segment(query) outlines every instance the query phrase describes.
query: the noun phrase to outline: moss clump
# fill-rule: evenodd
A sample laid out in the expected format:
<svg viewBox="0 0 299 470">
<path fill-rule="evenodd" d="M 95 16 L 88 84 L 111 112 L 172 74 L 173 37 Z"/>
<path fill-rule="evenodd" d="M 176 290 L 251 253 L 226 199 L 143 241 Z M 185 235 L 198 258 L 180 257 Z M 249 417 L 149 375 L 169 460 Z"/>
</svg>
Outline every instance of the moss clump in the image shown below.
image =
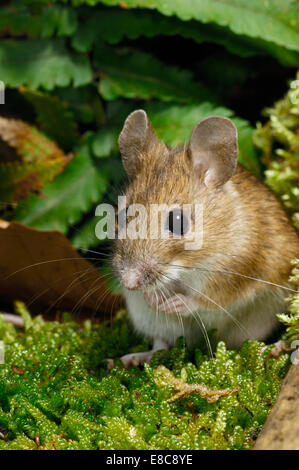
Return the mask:
<svg viewBox="0 0 299 470">
<path fill-rule="evenodd" d="M 240 351 L 228 351 L 223 343 L 219 343 L 213 360 L 204 355 L 199 348 L 189 352 L 180 340 L 175 348 L 169 351 L 157 352 L 149 365 L 142 368 L 133 367 L 127 371 L 119 364 L 112 371 L 108 371 L 103 361 L 107 357 L 117 357 L 129 351 L 137 351 L 149 347 L 131 333 L 123 312 L 113 323 L 93 324 L 87 320 L 82 326 L 66 316 L 63 322 L 46 322 L 40 317 L 32 319 L 22 304 L 18 304 L 18 309 L 25 321 L 25 331 L 18 331 L 2 319 L 0 325 L 0 339 L 5 343 L 5 363 L 0 366 L 0 449 L 243 449 L 251 448 L 256 436 L 279 392 L 282 380 L 289 366 L 289 356 L 285 353 L 277 359 L 268 357 L 269 348 L 263 349 L 263 343 L 252 341 L 245 342 Z M 176 392 L 173 382 L 158 381 L 162 365 L 171 371 L 170 376 L 180 378 L 183 382 L 203 384 L 212 389 L 241 388 L 238 393 L 220 398 L 216 403 L 209 403 L 199 395 L 194 393 L 174 401 L 169 400 Z"/>
<path fill-rule="evenodd" d="M 283 338 L 289 347 L 297 348 L 298 344 L 293 342 L 299 342 L 299 289 L 296 294 L 290 299 L 289 314 L 284 314 L 278 315 L 279 320 L 287 326 L 286 332 L 283 336 Z M 292 272 L 292 276 L 290 279 L 293 283 L 299 287 L 299 259 L 293 261 L 294 268 Z"/>
<path fill-rule="evenodd" d="M 265 172 L 265 181 L 276 194 L 280 196 L 283 202 L 293 216 L 295 226 L 299 229 L 299 189 L 298 185 L 299 177 L 299 135 L 298 131 L 299 127 L 299 71 L 296 78 L 298 79 L 291 82 L 290 90 L 284 98 L 275 103 L 274 107 L 265 110 L 265 115 L 269 117 L 269 121 L 263 126 L 259 125 L 255 133 L 254 140 L 255 144 L 263 151 L 263 160 L 267 168 Z"/>
</svg>

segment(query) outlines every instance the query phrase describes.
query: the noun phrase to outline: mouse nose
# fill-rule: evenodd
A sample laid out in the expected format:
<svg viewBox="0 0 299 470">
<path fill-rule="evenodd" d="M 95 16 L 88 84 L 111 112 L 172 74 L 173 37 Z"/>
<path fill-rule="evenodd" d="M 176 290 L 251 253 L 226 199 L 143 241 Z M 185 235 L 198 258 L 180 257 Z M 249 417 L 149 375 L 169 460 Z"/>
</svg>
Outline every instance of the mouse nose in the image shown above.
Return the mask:
<svg viewBox="0 0 299 470">
<path fill-rule="evenodd" d="M 121 283 L 122 281 L 123 286 L 130 290 L 135 290 L 139 288 L 142 284 L 143 279 L 143 275 L 139 269 L 134 267 L 135 268 L 126 268 L 123 273 L 122 276 Z"/>
</svg>

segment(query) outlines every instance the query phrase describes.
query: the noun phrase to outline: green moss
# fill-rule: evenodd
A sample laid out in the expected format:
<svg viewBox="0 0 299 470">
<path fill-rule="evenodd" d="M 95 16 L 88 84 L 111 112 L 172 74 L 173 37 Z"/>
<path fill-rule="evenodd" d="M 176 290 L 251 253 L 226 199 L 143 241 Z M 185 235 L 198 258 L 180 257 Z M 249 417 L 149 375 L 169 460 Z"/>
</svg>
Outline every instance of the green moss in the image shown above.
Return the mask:
<svg viewBox="0 0 299 470">
<path fill-rule="evenodd" d="M 132 367 L 128 371 L 119 364 L 112 371 L 108 371 L 103 360 L 109 356 L 118 357 L 127 352 L 145 349 L 149 346 L 133 335 L 129 328 L 123 311 L 113 323 L 93 324 L 88 320 L 80 326 L 67 315 L 63 323 L 46 322 L 40 317 L 32 319 L 20 302 L 16 308 L 25 320 L 25 331 L 19 330 L 0 320 L 0 339 L 5 343 L 5 363 L 0 366 L 0 431 L 3 438 L 0 442 L 0 449 L 36 449 L 38 445 L 44 449 L 240 449 L 252 447 L 256 436 L 279 392 L 282 380 L 289 366 L 289 356 L 285 353 L 278 359 L 268 358 L 269 348 L 263 349 L 263 343 L 255 341 L 245 342 L 240 351 L 228 351 L 223 343 L 219 343 L 213 359 L 207 357 L 198 349 L 191 351 L 185 349 L 181 340 L 173 350 L 156 353 L 151 363 L 143 368 Z M 185 382 L 204 384 L 212 389 L 242 387 L 239 393 L 219 399 L 216 403 L 209 403 L 197 394 L 172 402 L 166 401 L 176 393 L 171 383 L 159 383 L 156 372 L 159 365 L 164 365 Z"/>
<path fill-rule="evenodd" d="M 265 115 L 270 118 L 264 126 L 259 125 L 255 133 L 254 142 L 263 151 L 263 160 L 267 168 L 265 174 L 265 181 L 271 188 L 282 200 L 289 211 L 293 216 L 295 226 L 299 229 L 299 189 L 298 185 L 299 175 L 299 136 L 298 132 L 299 124 L 299 71 L 296 78 L 298 79 L 291 82 L 289 91 L 284 98 L 280 100 L 271 108 L 265 110 Z"/>
<path fill-rule="evenodd" d="M 291 297 L 290 300 L 289 313 L 285 314 L 277 315 L 280 321 L 287 326 L 286 332 L 283 337 L 289 347 L 293 347 L 297 348 L 298 344 L 292 342 L 299 341 L 299 289 L 296 294 Z M 293 283 L 299 287 L 299 259 L 293 261 L 294 268 L 292 272 L 292 276 L 290 279 Z"/>
</svg>

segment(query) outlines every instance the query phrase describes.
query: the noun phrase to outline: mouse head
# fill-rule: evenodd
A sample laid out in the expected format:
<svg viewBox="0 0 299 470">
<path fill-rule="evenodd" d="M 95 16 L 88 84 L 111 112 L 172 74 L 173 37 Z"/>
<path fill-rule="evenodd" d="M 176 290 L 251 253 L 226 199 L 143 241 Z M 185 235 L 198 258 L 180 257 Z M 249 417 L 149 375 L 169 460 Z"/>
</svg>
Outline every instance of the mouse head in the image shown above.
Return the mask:
<svg viewBox="0 0 299 470">
<path fill-rule="evenodd" d="M 119 143 L 123 164 L 129 178 L 129 183 L 125 193 L 127 207 L 120 211 L 119 223 L 138 225 L 137 236 L 117 239 L 114 260 L 114 265 L 123 286 L 129 289 L 150 289 L 167 282 L 167 275 L 180 277 L 174 265 L 192 266 L 195 258 L 203 259 L 213 250 L 217 249 L 219 230 L 212 221 L 214 216 L 222 227 L 226 224 L 220 222 L 224 211 L 219 207 L 218 200 L 226 198 L 224 187 L 234 173 L 237 164 L 238 148 L 236 126 L 227 118 L 215 116 L 203 119 L 194 127 L 188 144 L 183 147 L 171 149 L 158 139 L 145 111 L 137 110 L 129 115 L 120 134 Z M 195 233 L 198 229 L 203 230 L 203 242 L 201 248 L 194 250 L 186 250 L 186 240 L 191 232 Z M 203 212 L 204 227 L 196 227 L 195 203 L 201 204 L 204 211 L 208 212 L 207 221 Z M 154 227 L 154 238 L 152 228 L 155 221 L 159 226 L 158 237 Z M 191 211 L 187 213 L 184 207 L 191 207 Z M 138 216 L 134 223 L 134 211 Z M 137 214 L 139 208 L 144 208 Z"/>
</svg>

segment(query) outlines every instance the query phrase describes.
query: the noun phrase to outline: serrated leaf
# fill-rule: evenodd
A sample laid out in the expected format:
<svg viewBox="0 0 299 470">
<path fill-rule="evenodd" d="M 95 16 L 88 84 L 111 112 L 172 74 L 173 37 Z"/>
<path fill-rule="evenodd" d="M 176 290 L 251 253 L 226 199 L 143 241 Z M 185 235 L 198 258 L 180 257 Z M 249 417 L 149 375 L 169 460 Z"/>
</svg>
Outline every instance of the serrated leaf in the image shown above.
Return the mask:
<svg viewBox="0 0 299 470">
<path fill-rule="evenodd" d="M 112 100 L 118 97 L 147 99 L 155 97 L 165 101 L 188 102 L 207 100 L 213 100 L 213 95 L 207 88 L 198 82 L 194 82 L 191 71 L 181 70 L 175 67 L 165 65 L 160 61 L 149 54 L 137 51 L 119 50 L 103 46 L 96 50 L 95 65 L 101 77 L 99 88 L 100 92 L 105 99 Z"/>
<path fill-rule="evenodd" d="M 62 147 L 67 150 L 70 150 L 75 144 L 78 138 L 77 131 L 77 125 L 73 114 L 68 107 L 66 103 L 61 102 L 56 96 L 52 96 L 44 92 L 31 90 L 27 88 L 21 88 L 20 91 L 23 96 L 33 105 L 37 116 L 37 121 L 40 127 L 47 135 L 58 143 Z"/>
<path fill-rule="evenodd" d="M 76 32 L 72 39 L 72 44 L 75 49 L 81 52 L 86 52 L 91 50 L 93 46 L 100 42 L 105 41 L 112 44 L 117 44 L 126 38 L 134 40 L 142 36 L 151 37 L 163 35 L 170 36 L 175 36 L 179 35 L 183 37 L 192 39 L 199 44 L 205 42 L 219 44 L 223 46 L 230 52 L 244 57 L 248 57 L 265 54 L 270 54 L 277 58 L 281 63 L 291 66 L 299 66 L 299 54 L 288 49 L 263 40 L 249 37 L 245 35 L 237 36 L 228 28 L 211 23 L 207 24 L 200 23 L 194 20 L 188 21 L 182 21 L 175 17 L 166 17 L 155 11 L 144 11 L 109 8 L 98 10 L 91 9 L 86 19 L 80 22 L 80 26 Z"/>
<path fill-rule="evenodd" d="M 292 0 L 269 0 L 265 1 L 255 0 L 218 0 L 183 0 L 127 0 L 123 2 L 119 0 L 100 0 L 92 3 L 103 3 L 110 6 L 119 5 L 128 8 L 143 8 L 156 9 L 166 16 L 176 15 L 181 19 L 185 21 L 195 19 L 204 23 L 215 23 L 221 26 L 227 27 L 236 34 L 262 39 L 287 48 L 288 49 L 299 51 L 299 3 Z"/>
<path fill-rule="evenodd" d="M 7 86 L 16 87 L 27 85 L 33 89 L 41 87 L 51 91 L 55 86 L 66 87 L 72 83 L 75 87 L 87 84 L 92 81 L 92 74 L 88 59 L 85 55 L 76 53 L 69 51 L 63 39 L 18 40 L 5 40 L 0 42 L 0 73 L 1 79 Z"/>
<path fill-rule="evenodd" d="M 0 205 L 4 205 L 12 201 L 15 202 L 20 199 L 25 198 L 32 192 L 38 192 L 48 182 L 53 180 L 58 174 L 62 172 L 66 165 L 70 160 L 70 156 L 65 155 L 61 149 L 53 142 L 35 128 L 30 126 L 24 122 L 0 117 L 0 137 L 9 147 L 14 149 L 16 158 L 12 161 L 5 161 L 0 164 Z"/>
<path fill-rule="evenodd" d="M 234 112 L 224 107 L 218 107 L 208 102 L 197 105 L 188 105 L 184 106 L 172 105 L 166 105 L 159 103 L 151 103 L 146 108 L 154 128 L 159 138 L 163 140 L 169 145 L 174 146 L 188 142 L 193 126 L 201 119 L 209 116 L 216 115 L 231 118 L 238 128 L 239 140 L 239 162 L 256 175 L 260 175 L 260 167 L 257 153 L 252 142 L 252 136 L 253 130 L 247 121 L 234 116 Z"/>
<path fill-rule="evenodd" d="M 252 45 L 248 39 L 238 39 L 228 30 L 220 28 L 216 25 L 209 25 L 199 24 L 195 21 L 183 22 L 174 17 L 166 17 L 155 11 L 146 11 L 124 10 L 111 8 L 98 11 L 91 10 L 89 15 L 86 20 L 81 22 L 79 27 L 72 39 L 72 44 L 75 49 L 81 52 L 90 51 L 94 45 L 101 41 L 105 41 L 111 44 L 117 44 L 126 38 L 134 40 L 141 36 L 152 37 L 162 35 L 172 36 L 179 35 L 186 38 L 190 38 L 194 40 L 198 43 L 206 42 L 215 42 L 223 45 L 232 52 L 245 57 L 251 56 L 259 53 L 259 49 Z"/>
<path fill-rule="evenodd" d="M 32 195 L 20 204 L 15 214 L 14 219 L 30 227 L 45 230 L 59 230 L 65 234 L 68 230 L 69 226 L 75 224 L 80 221 L 84 213 L 88 212 L 95 203 L 99 202 L 106 189 L 107 184 L 106 180 L 94 166 L 89 156 L 86 152 L 81 151 L 77 153 L 64 172 L 51 183 L 47 184 L 44 189 L 41 197 Z"/>
<path fill-rule="evenodd" d="M 37 37 L 39 36 L 44 38 L 53 36 L 56 32 L 58 36 L 68 36 L 73 35 L 77 27 L 77 15 L 76 10 L 64 5 L 57 5 L 43 6 L 40 11 L 33 13 L 24 4 L 7 7 L 0 7 L 0 34 L 7 31 L 15 35 L 20 35 L 25 34 L 31 37 Z"/>
</svg>

